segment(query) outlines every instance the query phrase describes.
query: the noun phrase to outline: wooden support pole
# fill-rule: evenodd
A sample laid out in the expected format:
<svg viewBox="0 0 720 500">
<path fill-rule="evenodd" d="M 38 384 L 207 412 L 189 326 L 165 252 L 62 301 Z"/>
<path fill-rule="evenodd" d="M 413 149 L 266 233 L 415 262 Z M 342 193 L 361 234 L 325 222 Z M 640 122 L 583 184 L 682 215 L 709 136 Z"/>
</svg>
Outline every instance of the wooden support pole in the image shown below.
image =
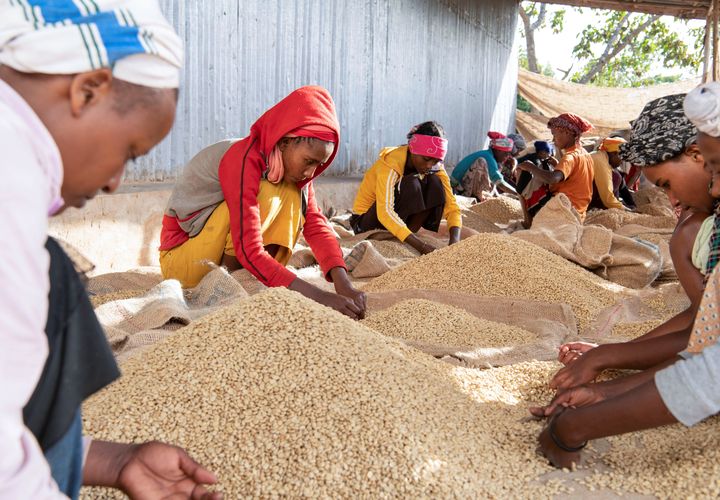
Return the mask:
<svg viewBox="0 0 720 500">
<path fill-rule="evenodd" d="M 706 18 L 703 59 L 702 83 L 707 83 L 709 79 L 711 68 L 710 70 L 712 43 L 712 22 L 713 14 L 712 3 Z"/>
<path fill-rule="evenodd" d="M 720 10 L 718 10 L 718 6 L 719 0 L 713 0 L 711 6 L 712 10 L 713 38 L 713 48 L 712 55 L 713 59 L 712 74 L 712 81 L 716 82 L 716 81 L 720 80 L 720 54 L 718 54 L 718 41 L 720 38 L 720 34 L 718 34 L 718 22 L 720 22 Z"/>
</svg>

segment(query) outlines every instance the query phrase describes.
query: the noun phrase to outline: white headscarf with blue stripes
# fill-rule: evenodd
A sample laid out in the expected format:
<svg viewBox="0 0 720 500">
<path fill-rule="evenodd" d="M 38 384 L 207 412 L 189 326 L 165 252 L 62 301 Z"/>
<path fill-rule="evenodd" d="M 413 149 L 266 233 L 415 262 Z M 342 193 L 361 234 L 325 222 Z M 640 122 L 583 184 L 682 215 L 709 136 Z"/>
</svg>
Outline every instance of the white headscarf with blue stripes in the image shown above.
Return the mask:
<svg viewBox="0 0 720 500">
<path fill-rule="evenodd" d="M 0 63 L 26 73 L 59 74 L 75 74 L 102 68 L 111 68 L 115 77 L 121 80 L 140 85 L 157 88 L 179 88 L 180 69 L 183 61 L 183 43 L 161 13 L 157 0 L 0 0 Z"/>
</svg>

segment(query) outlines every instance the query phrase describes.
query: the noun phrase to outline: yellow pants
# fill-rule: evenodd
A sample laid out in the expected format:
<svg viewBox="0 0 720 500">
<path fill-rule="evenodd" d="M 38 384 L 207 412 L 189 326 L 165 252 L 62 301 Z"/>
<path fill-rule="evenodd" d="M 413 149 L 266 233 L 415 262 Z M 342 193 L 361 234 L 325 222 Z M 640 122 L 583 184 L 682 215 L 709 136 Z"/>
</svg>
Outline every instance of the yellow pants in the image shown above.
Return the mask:
<svg viewBox="0 0 720 500">
<path fill-rule="evenodd" d="M 213 212 L 200 233 L 179 246 L 172 249 L 160 252 L 160 264 L 164 279 L 178 279 L 184 288 L 195 287 L 211 269 L 208 262 L 220 265 L 224 254 L 236 256 L 230 232 L 230 218 L 227 203 L 223 201 Z M 264 246 L 276 245 L 280 247 L 274 259 L 283 265 L 287 265 L 304 223 L 300 190 L 294 184 L 284 183 L 274 184 L 262 179 L 257 199 L 260 211 L 261 229 Z"/>
</svg>

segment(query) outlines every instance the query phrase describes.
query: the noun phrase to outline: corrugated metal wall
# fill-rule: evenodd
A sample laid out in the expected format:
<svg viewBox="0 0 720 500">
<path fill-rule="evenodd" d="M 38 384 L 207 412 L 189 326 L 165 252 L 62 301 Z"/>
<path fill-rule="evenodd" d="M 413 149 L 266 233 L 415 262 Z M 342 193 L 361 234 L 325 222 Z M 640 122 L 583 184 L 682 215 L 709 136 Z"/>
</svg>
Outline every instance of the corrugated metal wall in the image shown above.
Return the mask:
<svg viewBox="0 0 720 500">
<path fill-rule="evenodd" d="M 382 146 L 403 144 L 407 130 L 414 124 L 432 118 L 444 125 L 451 141 L 448 163 L 454 163 L 467 153 L 485 145 L 484 135 L 489 128 L 507 131 L 514 117 L 517 61 L 514 51 L 517 17 L 516 0 L 214 0 L 206 2 L 191 0 L 160 0 L 165 13 L 186 43 L 186 64 L 177 119 L 171 135 L 149 155 L 128 170 L 127 181 L 161 181 L 174 179 L 181 166 L 203 147 L 226 137 L 243 137 L 260 114 L 299 85 L 318 84 L 328 88 L 335 100 L 342 129 L 341 151 L 330 172 L 335 175 L 359 175 L 371 164 Z"/>
</svg>

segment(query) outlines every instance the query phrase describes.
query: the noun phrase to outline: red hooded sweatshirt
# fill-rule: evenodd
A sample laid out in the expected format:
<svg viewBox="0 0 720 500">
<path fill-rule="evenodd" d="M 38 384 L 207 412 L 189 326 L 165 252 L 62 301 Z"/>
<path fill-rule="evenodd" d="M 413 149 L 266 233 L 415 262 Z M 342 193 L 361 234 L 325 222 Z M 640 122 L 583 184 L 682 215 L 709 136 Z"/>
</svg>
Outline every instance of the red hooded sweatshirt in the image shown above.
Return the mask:
<svg viewBox="0 0 720 500">
<path fill-rule="evenodd" d="M 319 86 L 306 86 L 296 90 L 267 111 L 252 125 L 249 136 L 232 145 L 222 157 L 219 167 L 219 176 L 221 188 L 229 209 L 231 233 L 236 256 L 241 265 L 267 286 L 289 286 L 297 276 L 279 263 L 265 251 L 262 238 L 259 206 L 257 200 L 261 178 L 267 169 L 267 161 L 273 148 L 280 139 L 297 128 L 313 125 L 322 125 L 335 131 L 338 140 L 328 161 L 317 168 L 313 177 L 297 184 L 300 189 L 308 184 L 307 205 L 303 234 L 326 277 L 332 268 L 345 266 L 341 250 L 332 230 L 316 203 L 312 181 L 330 165 L 336 155 L 339 142 L 339 124 L 337 120 L 334 103 L 328 91 Z M 175 219 L 166 215 L 161 234 L 161 250 L 166 250 L 187 241 L 177 231 L 184 232 Z"/>
</svg>

